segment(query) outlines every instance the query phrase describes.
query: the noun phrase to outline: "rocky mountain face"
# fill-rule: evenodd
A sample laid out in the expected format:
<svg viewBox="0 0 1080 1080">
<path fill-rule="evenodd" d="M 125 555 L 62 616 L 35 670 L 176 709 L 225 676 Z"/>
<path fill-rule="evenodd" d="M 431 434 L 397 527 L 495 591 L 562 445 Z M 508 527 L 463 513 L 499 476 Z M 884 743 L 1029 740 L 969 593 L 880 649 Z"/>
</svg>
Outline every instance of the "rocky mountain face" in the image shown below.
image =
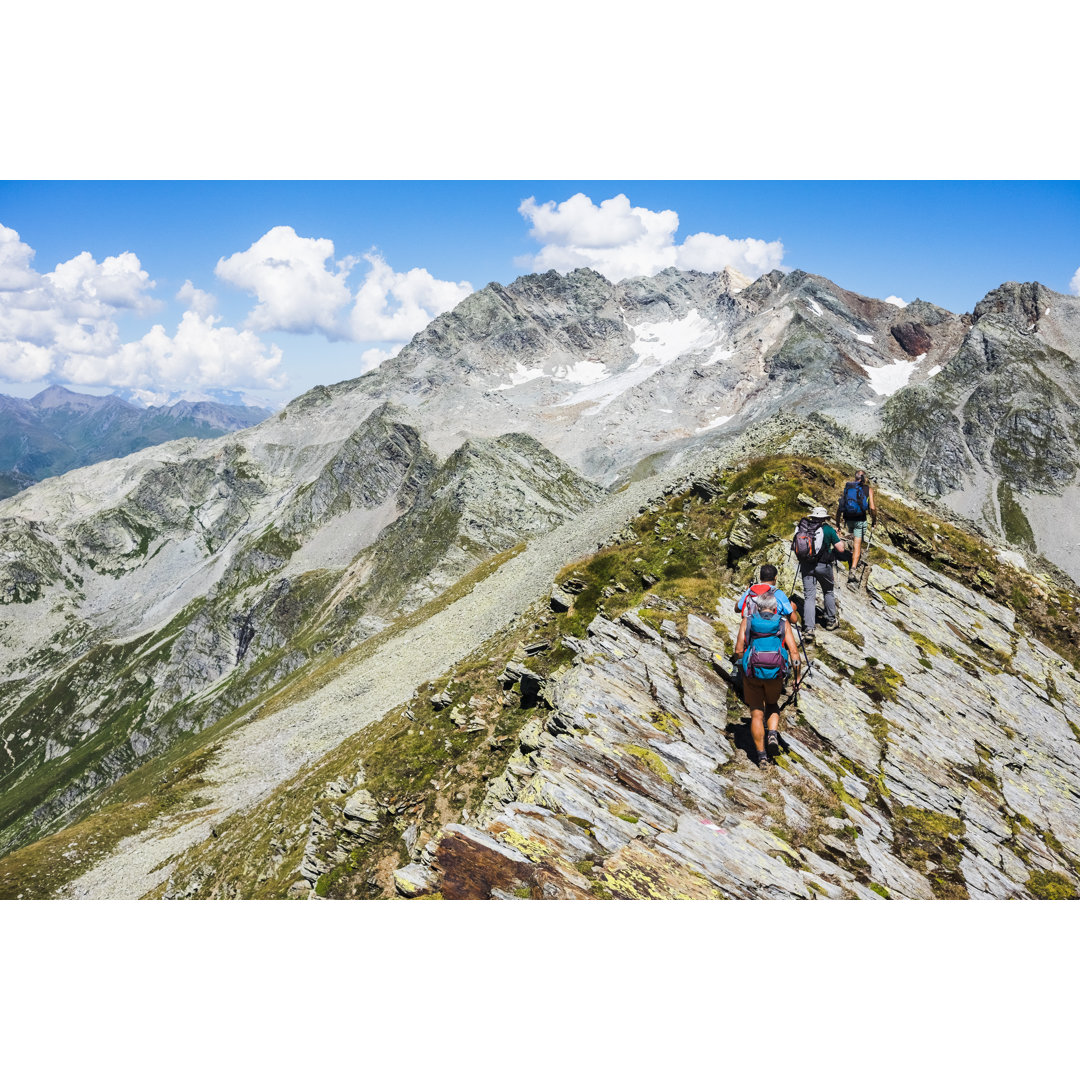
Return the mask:
<svg viewBox="0 0 1080 1080">
<path fill-rule="evenodd" d="M 909 381 L 921 382 L 952 355 L 962 337 L 966 320 L 921 301 L 904 309 L 840 289 L 828 280 L 801 272 L 768 274 L 752 284 L 730 270 L 722 274 L 670 271 L 613 285 L 591 270 L 555 273 L 524 277 L 507 286 L 490 285 L 434 321 L 391 361 L 348 386 L 352 393 L 378 400 L 389 397 L 415 415 L 420 427 L 438 426 L 448 445 L 471 434 L 527 431 L 589 477 L 614 484 L 642 467 L 707 444 L 723 431 L 738 430 L 781 409 L 828 412 L 859 433 L 876 430 L 876 412 L 889 395 Z"/>
<path fill-rule="evenodd" d="M 210 401 L 180 401 L 168 406 L 140 408 L 115 395 L 101 396 L 78 394 L 54 385 L 27 400 L 0 394 L 0 498 L 11 495 L 40 479 L 182 437 L 212 438 L 257 424 L 272 413 L 268 409 L 238 405 L 225 405 Z"/>
<path fill-rule="evenodd" d="M 919 490 L 941 497 L 947 504 L 1023 546 L 1042 551 L 1076 578 L 1080 577 L 1080 545 L 1071 526 L 1080 511 L 1080 429 L 1076 415 L 1080 396 L 1080 298 L 1059 295 L 1036 283 L 1008 283 L 988 294 L 974 309 L 972 324 L 957 350 L 928 382 L 902 390 L 890 399 L 883 412 L 881 440 L 888 455 Z"/>
<path fill-rule="evenodd" d="M 852 656 L 822 656 L 822 696 L 833 673 L 838 701 L 856 671 L 883 665 L 915 687 L 893 711 L 879 706 L 865 724 L 907 733 L 927 685 L 895 639 L 900 632 L 947 640 L 944 655 L 975 653 L 956 611 L 930 605 L 899 627 L 893 609 L 963 586 L 1004 610 L 984 616 L 1012 634 L 978 671 L 1015 668 L 1045 646 L 1069 663 L 1071 595 L 1040 552 L 1070 569 L 1068 531 L 1047 525 L 1073 495 L 1071 409 L 1077 304 L 1038 286 L 1004 286 L 962 317 L 920 300 L 901 308 L 857 295 L 801 271 L 758 279 L 671 271 L 614 285 L 591 271 L 530 276 L 484 289 L 435 321 L 393 359 L 359 380 L 311 390 L 259 425 L 213 440 L 180 439 L 48 479 L 5 501 L 0 526 L 0 844 L 24 886 L 26 866 L 38 866 L 40 896 L 69 880 L 35 861 L 69 838 L 68 870 L 178 805 L 196 820 L 224 821 L 228 811 L 200 791 L 215 761 L 246 731 L 298 707 L 314 722 L 349 705 L 326 690 L 434 623 L 504 571 L 535 578 L 540 540 L 574 526 L 578 545 L 605 521 L 624 527 L 626 500 L 712 475 L 690 499 L 715 500 L 721 466 L 782 449 L 843 464 L 874 462 L 880 490 L 894 493 L 897 517 L 937 496 L 970 524 L 965 557 L 943 565 L 934 534 L 912 522 L 882 557 L 860 635 L 874 644 L 856 669 Z M 232 885 L 191 886 L 209 875 L 177 870 L 170 895 L 281 895 L 315 885 L 328 895 L 401 894 L 385 867 L 408 871 L 420 892 L 442 892 L 437 838 L 443 825 L 484 830 L 513 803 L 540 804 L 504 777 L 535 708 L 558 711 L 558 694 L 577 728 L 526 732 L 526 739 L 585 737 L 589 719 L 616 715 L 569 704 L 593 677 L 638 707 L 633 674 L 600 664 L 631 657 L 701 683 L 696 707 L 661 693 L 689 746 L 741 765 L 732 718 L 708 732 L 704 713 L 732 702 L 722 678 L 696 652 L 683 618 L 714 620 L 716 595 L 747 562 L 789 529 L 799 504 L 747 503 L 734 488 L 719 519 L 650 526 L 670 551 L 636 584 L 615 574 L 588 599 L 567 593 L 558 636 L 537 613 L 537 652 L 497 658 L 495 705 L 483 690 L 438 706 L 422 694 L 406 714 L 342 717 L 343 727 L 385 742 L 296 778 L 287 821 L 254 885 L 231 863 Z M 427 800 L 414 837 L 392 859 L 384 844 L 395 787 Z M 807 721 L 804 749 L 869 784 L 873 764 Z M 885 817 L 906 807 L 952 815 L 959 787 L 918 800 L 894 775 L 896 799 L 870 803 Z M 640 761 L 678 770 L 636 730 L 602 732 L 617 757 L 624 735 Z M 718 830 L 740 802 L 722 782 L 697 802 Z M 622 603 L 648 592 L 670 608 L 678 638 Z M 445 792 L 445 754 L 472 784 L 460 802 L 413 786 L 417 776 Z M 513 624 L 531 601 L 503 587 L 500 614 L 482 625 Z M 1014 799 L 1000 815 L 1021 814 L 1064 845 L 1062 821 L 1033 816 Z M 554 760 L 533 774 L 537 791 L 570 767 Z M 678 811 L 662 799 L 648 811 L 678 832 Z M 368 846 L 352 845 L 335 826 L 339 810 Z M 959 733 L 953 758 L 967 762 L 974 735 Z M 311 777 L 336 784 L 335 795 L 311 795 Z M 419 769 L 405 776 L 393 763 L 399 750 Z M 494 748 L 473 754 L 481 723 Z M 896 831 L 883 842 L 903 862 Z M 709 552 L 703 573 L 681 571 Z M 901 578 L 893 590 L 881 583 L 886 569 Z M 664 584 L 693 578 L 691 594 Z M 839 867 L 869 889 L 851 861 Z M 816 498 L 836 503 L 817 477 Z M 1068 861 L 1045 872 L 1071 875 Z"/>
<path fill-rule="evenodd" d="M 0 714 L 7 755 L 0 763 L 0 843 L 9 848 L 54 825 L 90 795 L 189 734 L 230 715 L 327 651 L 339 654 L 437 596 L 485 560 L 577 514 L 600 492 L 526 435 L 468 441 L 444 462 L 437 462 L 416 432 L 384 405 L 364 421 L 309 482 L 281 495 L 237 445 L 223 447 L 215 457 L 147 468 L 121 504 L 72 517 L 55 533 L 33 520 L 9 519 L 4 539 L 19 556 L 3 564 L 0 585 L 8 606 L 2 648 L 6 675 Z M 252 512 L 272 505 L 272 522 Z"/>
</svg>

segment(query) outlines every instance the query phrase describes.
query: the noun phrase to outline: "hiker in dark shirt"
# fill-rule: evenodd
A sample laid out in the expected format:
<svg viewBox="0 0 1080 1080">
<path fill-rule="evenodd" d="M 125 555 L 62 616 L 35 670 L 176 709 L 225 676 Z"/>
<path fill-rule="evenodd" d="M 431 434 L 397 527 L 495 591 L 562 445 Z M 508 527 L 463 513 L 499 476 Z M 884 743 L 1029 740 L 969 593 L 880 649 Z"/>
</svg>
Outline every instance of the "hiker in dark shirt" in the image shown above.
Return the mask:
<svg viewBox="0 0 1080 1080">
<path fill-rule="evenodd" d="M 823 623 L 824 629 L 833 630 L 839 625 L 834 587 L 833 564 L 839 559 L 846 561 L 852 558 L 835 530 L 828 522 L 829 514 L 823 506 L 817 506 L 800 522 L 791 546 L 798 560 L 804 593 L 804 625 L 803 638 L 812 641 L 815 633 L 817 586 L 821 585 L 825 618 Z"/>
<path fill-rule="evenodd" d="M 848 583 L 853 584 L 855 574 L 859 566 L 863 542 L 867 540 L 869 529 L 867 523 L 867 515 L 870 519 L 870 527 L 876 525 L 877 517 L 873 490 L 863 469 L 856 472 L 853 480 L 847 482 L 838 503 L 836 518 L 836 527 L 840 528 L 842 520 L 853 536 L 854 540 Z"/>
</svg>

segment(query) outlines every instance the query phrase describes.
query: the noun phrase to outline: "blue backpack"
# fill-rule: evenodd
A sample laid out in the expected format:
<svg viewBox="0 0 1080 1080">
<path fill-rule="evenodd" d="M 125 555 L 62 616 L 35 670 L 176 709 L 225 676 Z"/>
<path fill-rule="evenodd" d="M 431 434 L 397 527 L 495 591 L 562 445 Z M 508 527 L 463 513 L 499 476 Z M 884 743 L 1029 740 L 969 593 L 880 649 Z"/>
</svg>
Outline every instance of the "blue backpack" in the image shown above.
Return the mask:
<svg viewBox="0 0 1080 1080">
<path fill-rule="evenodd" d="M 784 645 L 784 619 L 776 608 L 775 598 L 770 595 L 761 599 L 749 619 L 747 629 L 748 637 L 742 663 L 743 673 L 759 679 L 767 680 L 787 676 L 790 665 L 788 653 Z M 766 613 L 772 607 L 772 614 Z"/>
<path fill-rule="evenodd" d="M 848 519 L 865 519 L 869 506 L 867 488 L 857 481 L 849 481 L 845 486 L 842 499 L 842 515 Z"/>
</svg>

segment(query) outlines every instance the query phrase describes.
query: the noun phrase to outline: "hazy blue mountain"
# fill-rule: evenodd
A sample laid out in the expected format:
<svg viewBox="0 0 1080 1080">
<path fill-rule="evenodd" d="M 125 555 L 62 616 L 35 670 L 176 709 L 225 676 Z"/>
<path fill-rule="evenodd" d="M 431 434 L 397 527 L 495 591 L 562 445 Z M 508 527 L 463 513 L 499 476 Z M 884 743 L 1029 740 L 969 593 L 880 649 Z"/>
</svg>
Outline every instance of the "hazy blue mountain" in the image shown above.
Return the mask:
<svg viewBox="0 0 1080 1080">
<path fill-rule="evenodd" d="M 212 401 L 179 401 L 171 405 L 142 408 L 115 395 L 99 396 L 76 393 L 59 386 L 51 386 L 28 400 L 0 394 L 0 498 L 7 497 L 38 480 L 183 437 L 212 438 L 251 426 L 273 414 L 268 408 L 228 404 Z"/>
</svg>

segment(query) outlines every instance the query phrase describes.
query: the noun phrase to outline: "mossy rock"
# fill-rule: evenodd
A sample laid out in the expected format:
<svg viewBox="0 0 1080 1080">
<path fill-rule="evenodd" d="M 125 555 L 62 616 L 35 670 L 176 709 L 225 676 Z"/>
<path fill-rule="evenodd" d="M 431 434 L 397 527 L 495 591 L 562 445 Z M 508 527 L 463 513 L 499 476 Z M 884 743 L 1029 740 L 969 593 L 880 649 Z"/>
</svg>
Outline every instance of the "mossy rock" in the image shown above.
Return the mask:
<svg viewBox="0 0 1080 1080">
<path fill-rule="evenodd" d="M 1075 883 L 1064 875 L 1056 872 L 1043 870 L 1032 873 L 1026 884 L 1027 889 L 1037 900 L 1075 900 L 1079 898 Z"/>
</svg>

